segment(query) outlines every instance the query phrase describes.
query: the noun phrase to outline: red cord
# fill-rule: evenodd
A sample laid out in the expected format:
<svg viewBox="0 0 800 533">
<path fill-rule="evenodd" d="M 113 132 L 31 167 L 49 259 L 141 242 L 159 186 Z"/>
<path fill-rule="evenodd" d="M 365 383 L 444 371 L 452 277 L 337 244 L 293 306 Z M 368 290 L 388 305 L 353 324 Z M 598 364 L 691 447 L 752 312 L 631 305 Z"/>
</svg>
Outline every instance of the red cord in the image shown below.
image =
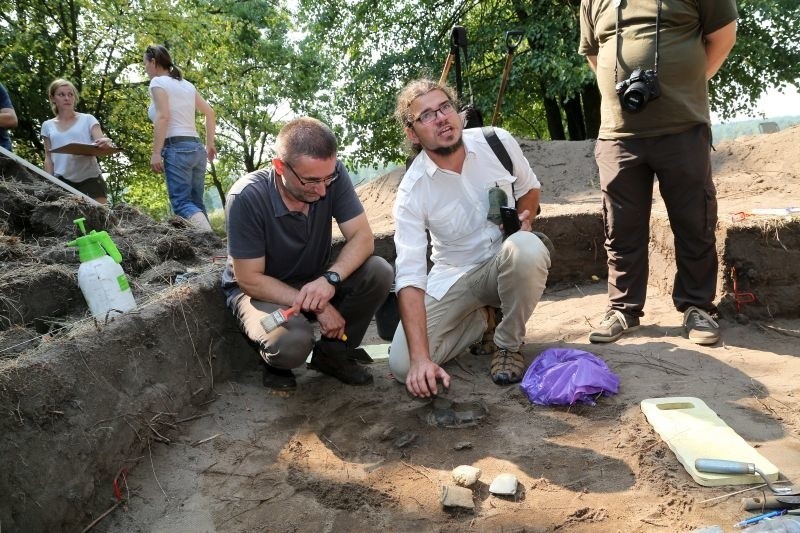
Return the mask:
<svg viewBox="0 0 800 533">
<path fill-rule="evenodd" d="M 740 292 L 738 289 L 738 279 L 735 267 L 732 267 L 732 276 L 734 299 L 738 313 L 740 314 L 745 304 L 755 302 L 756 300 L 755 294 L 751 292 Z"/>
</svg>

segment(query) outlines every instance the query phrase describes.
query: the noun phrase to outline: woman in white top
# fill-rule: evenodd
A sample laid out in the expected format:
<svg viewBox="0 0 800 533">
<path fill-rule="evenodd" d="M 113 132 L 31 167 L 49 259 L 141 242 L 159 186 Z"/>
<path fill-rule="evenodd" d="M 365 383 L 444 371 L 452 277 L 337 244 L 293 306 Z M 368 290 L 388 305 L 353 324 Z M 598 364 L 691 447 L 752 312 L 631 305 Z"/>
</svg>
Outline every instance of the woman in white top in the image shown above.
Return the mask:
<svg viewBox="0 0 800 533">
<path fill-rule="evenodd" d="M 145 71 L 151 79 L 149 89 L 152 101 L 147 112 L 154 125 L 154 141 L 151 159 L 151 168 L 156 172 L 164 172 L 170 203 L 175 214 L 185 219 L 202 231 L 211 232 L 203 200 L 206 166 L 206 160 L 212 162 L 217 152 L 214 145 L 215 129 L 215 113 L 191 83 L 183 79 L 181 71 L 174 65 L 167 49 L 160 45 L 148 46 L 144 54 Z M 197 109 L 205 115 L 206 146 L 202 144 L 195 125 L 195 113 Z"/>
<path fill-rule="evenodd" d="M 114 144 L 103 132 L 96 118 L 89 114 L 75 112 L 75 106 L 79 100 L 79 93 L 70 81 L 63 79 L 56 79 L 50 85 L 48 91 L 49 99 L 55 118 L 47 120 L 42 125 L 41 134 L 45 149 L 45 170 L 95 200 L 105 204 L 107 200 L 107 191 L 97 159 L 93 156 L 53 153 L 52 149 L 72 143 L 91 144 L 100 147 L 110 147 Z"/>
</svg>

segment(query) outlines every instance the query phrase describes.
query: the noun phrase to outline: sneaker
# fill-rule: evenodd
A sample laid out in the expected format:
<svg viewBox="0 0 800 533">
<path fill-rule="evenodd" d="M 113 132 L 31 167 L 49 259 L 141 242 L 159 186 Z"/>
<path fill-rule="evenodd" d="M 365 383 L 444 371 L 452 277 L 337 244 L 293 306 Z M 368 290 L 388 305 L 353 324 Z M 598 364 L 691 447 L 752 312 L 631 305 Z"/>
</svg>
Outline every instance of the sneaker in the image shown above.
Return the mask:
<svg viewBox="0 0 800 533">
<path fill-rule="evenodd" d="M 637 329 L 640 325 L 639 318 L 617 310 L 612 309 L 607 311 L 598 328 L 590 333 L 589 338 L 590 342 L 595 343 L 606 343 L 615 341 L 625 333 Z"/>
<path fill-rule="evenodd" d="M 295 390 L 297 385 L 295 377 L 292 371 L 288 369 L 280 369 L 263 362 L 263 369 L 262 382 L 263 386 L 269 389 L 280 392 L 286 392 Z"/>
<path fill-rule="evenodd" d="M 478 341 L 469 346 L 470 353 L 477 355 L 490 355 L 497 351 L 498 347 L 494 344 L 494 335 L 496 327 L 502 319 L 502 313 L 500 309 L 488 306 L 484 308 L 487 313 L 487 327 L 480 341 Z"/>
<path fill-rule="evenodd" d="M 521 381 L 524 371 L 524 360 L 520 352 L 513 352 L 504 348 L 500 348 L 493 354 L 490 373 L 495 384 L 502 385 L 507 385 Z"/>
<path fill-rule="evenodd" d="M 349 357 L 346 351 L 339 353 L 330 352 L 319 342 L 314 345 L 312 358 L 307 364 L 307 368 L 312 369 L 331 376 L 347 384 L 354 385 L 367 385 L 373 383 L 373 376 L 368 370 L 363 368 L 355 361 Z"/>
<path fill-rule="evenodd" d="M 718 342 L 720 338 L 719 324 L 705 311 L 691 305 L 684 313 L 684 330 L 690 341 L 702 345 L 709 345 Z"/>
</svg>

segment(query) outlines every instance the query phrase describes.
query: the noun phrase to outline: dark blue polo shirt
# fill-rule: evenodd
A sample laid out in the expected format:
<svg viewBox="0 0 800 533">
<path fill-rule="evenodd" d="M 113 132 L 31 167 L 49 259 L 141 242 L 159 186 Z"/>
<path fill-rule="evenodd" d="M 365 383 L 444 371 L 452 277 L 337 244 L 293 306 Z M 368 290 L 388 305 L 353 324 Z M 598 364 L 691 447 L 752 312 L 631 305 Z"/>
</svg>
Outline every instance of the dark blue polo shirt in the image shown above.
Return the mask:
<svg viewBox="0 0 800 533">
<path fill-rule="evenodd" d="M 9 96 L 4 86 L 0 83 L 0 109 L 9 108 L 13 109 L 13 106 Z M 10 151 L 12 151 L 12 146 L 10 138 L 8 131 L 4 128 L 0 128 L 0 145 Z"/>
<path fill-rule="evenodd" d="M 265 274 L 297 287 L 320 276 L 327 268 L 331 262 L 332 219 L 341 224 L 361 214 L 364 210 L 356 194 L 348 173 L 341 162 L 337 161 L 340 177 L 328 187 L 326 196 L 309 206 L 308 215 L 288 210 L 282 199 L 275 183 L 276 175 L 274 170 L 258 170 L 239 179 L 228 192 L 226 204 L 226 217 L 228 244 L 228 260 L 222 276 L 222 288 L 228 298 L 239 291 L 232 268 L 232 258 L 243 259 L 265 258 Z"/>
</svg>

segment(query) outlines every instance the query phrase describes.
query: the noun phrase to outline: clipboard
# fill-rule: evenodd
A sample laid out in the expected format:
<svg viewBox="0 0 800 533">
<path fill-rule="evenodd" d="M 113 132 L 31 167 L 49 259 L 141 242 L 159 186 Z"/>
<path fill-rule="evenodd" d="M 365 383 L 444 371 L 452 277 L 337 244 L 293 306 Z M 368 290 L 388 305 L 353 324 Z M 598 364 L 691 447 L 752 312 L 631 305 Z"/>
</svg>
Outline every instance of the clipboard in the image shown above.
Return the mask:
<svg viewBox="0 0 800 533">
<path fill-rule="evenodd" d="M 71 143 L 49 150 L 53 153 L 60 153 L 73 155 L 96 156 L 104 156 L 114 154 L 122 151 L 121 148 L 115 147 L 100 147 L 92 144 L 74 143 Z"/>
</svg>

